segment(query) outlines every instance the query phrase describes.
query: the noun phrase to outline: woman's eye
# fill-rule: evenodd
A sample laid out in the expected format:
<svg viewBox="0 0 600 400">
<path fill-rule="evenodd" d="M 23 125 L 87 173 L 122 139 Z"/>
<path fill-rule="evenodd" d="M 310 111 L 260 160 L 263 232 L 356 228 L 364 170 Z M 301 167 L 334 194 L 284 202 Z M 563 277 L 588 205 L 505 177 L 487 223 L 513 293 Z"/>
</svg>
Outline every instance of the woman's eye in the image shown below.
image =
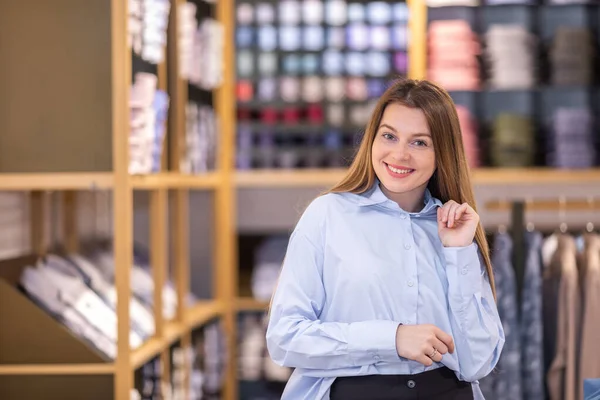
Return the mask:
<svg viewBox="0 0 600 400">
<path fill-rule="evenodd" d="M 427 142 L 426 142 L 422 140 L 418 140 L 414 142 L 417 146 L 427 146 Z"/>
<path fill-rule="evenodd" d="M 390 140 L 394 140 L 395 138 L 392 134 L 386 133 L 385 133 L 382 135 L 385 139 Z"/>
</svg>

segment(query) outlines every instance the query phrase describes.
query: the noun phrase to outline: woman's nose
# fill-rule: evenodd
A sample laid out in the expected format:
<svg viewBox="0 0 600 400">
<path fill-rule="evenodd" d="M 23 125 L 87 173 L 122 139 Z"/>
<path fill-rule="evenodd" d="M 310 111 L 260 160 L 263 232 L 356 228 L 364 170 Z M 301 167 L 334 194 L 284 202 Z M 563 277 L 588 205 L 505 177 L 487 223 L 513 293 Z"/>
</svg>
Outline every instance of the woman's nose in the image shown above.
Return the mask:
<svg viewBox="0 0 600 400">
<path fill-rule="evenodd" d="M 402 144 L 398 144 L 392 155 L 392 158 L 399 161 L 404 161 L 409 159 L 410 157 L 410 153 L 407 145 Z"/>
</svg>

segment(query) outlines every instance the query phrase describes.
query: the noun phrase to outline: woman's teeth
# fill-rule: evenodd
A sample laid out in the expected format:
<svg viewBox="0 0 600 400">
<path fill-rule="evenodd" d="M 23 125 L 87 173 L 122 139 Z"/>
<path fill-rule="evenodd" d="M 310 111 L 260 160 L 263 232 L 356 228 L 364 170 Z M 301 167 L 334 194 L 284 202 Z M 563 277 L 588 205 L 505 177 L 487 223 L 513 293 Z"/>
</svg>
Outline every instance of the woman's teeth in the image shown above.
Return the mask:
<svg viewBox="0 0 600 400">
<path fill-rule="evenodd" d="M 388 167 L 392 172 L 400 174 L 404 174 L 412 172 L 412 170 L 410 169 L 398 169 L 391 166 L 389 164 Z"/>
</svg>

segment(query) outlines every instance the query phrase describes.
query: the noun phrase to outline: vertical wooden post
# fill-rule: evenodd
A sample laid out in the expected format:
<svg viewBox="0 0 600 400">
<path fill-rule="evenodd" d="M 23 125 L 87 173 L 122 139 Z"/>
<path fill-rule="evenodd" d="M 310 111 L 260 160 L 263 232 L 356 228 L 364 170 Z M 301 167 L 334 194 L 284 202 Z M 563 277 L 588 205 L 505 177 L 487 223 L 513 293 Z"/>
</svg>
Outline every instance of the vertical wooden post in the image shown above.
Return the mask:
<svg viewBox="0 0 600 400">
<path fill-rule="evenodd" d="M 167 193 L 166 189 L 159 189 L 151 192 L 150 205 L 150 226 L 151 246 L 150 253 L 151 263 L 154 285 L 154 307 L 155 331 L 155 336 L 161 338 L 164 334 L 163 299 L 162 293 L 166 278 L 167 268 L 167 252 L 166 225 Z"/>
<path fill-rule="evenodd" d="M 30 244 L 33 253 L 41 257 L 46 256 L 48 244 L 46 233 L 48 233 L 46 229 L 48 222 L 47 196 L 47 192 L 37 191 L 30 192 Z"/>
<path fill-rule="evenodd" d="M 188 356 L 188 350 L 192 344 L 192 335 L 190 330 L 182 336 L 181 341 L 181 346 L 184 351 L 185 359 L 185 366 L 184 387 L 185 389 L 184 398 L 187 399 L 189 398 L 190 378 L 192 371 L 192 367 L 193 367 L 189 361 Z"/>
<path fill-rule="evenodd" d="M 187 89 L 187 81 L 182 78 L 179 73 L 179 46 L 178 37 L 179 21 L 178 16 L 180 5 L 185 3 L 185 0 L 172 0 L 168 38 L 168 52 L 170 73 L 168 77 L 169 92 L 173 105 L 170 109 L 169 118 L 170 170 L 180 172 L 181 148 L 185 142 L 186 118 L 185 114 L 188 94 Z M 177 320 L 183 321 L 185 317 L 185 298 L 190 288 L 189 255 L 189 229 L 188 225 L 189 217 L 189 191 L 185 189 L 176 189 L 173 194 L 173 204 L 171 216 L 172 223 L 174 250 L 174 266 L 173 270 L 178 298 Z"/>
<path fill-rule="evenodd" d="M 113 243 L 115 262 L 115 281 L 117 296 L 117 356 L 115 366 L 114 400 L 129 400 L 131 390 L 134 382 L 130 356 L 130 314 L 129 305 L 131 292 L 130 285 L 130 270 L 132 263 L 133 220 L 133 196 L 128 172 L 129 154 L 128 140 L 129 136 L 129 103 L 131 80 L 131 55 L 127 43 L 128 2 L 120 0 L 111 0 L 112 96 L 113 169 L 114 178 L 113 199 L 113 206 L 114 230 Z"/>
<path fill-rule="evenodd" d="M 158 81 L 157 88 L 163 91 L 167 91 L 168 87 L 168 67 L 166 58 L 165 56 L 165 60 L 157 66 L 157 71 Z M 161 157 L 161 171 L 164 171 L 168 169 L 168 153 L 169 149 L 168 140 L 168 132 L 163 141 L 163 149 Z M 170 102 L 169 109 L 175 105 Z M 168 119 L 166 123 L 168 127 Z"/>
<path fill-rule="evenodd" d="M 229 356 L 224 395 L 225 400 L 234 400 L 238 398 L 238 390 L 236 360 L 237 351 L 236 332 L 236 307 L 238 271 L 237 266 L 236 215 L 236 204 L 234 183 L 236 115 L 234 84 L 235 78 L 234 0 L 222 0 L 217 2 L 216 11 L 217 19 L 223 24 L 224 32 L 224 53 L 223 67 L 224 81 L 215 94 L 215 107 L 219 120 L 219 137 L 221 141 L 219 145 L 218 164 L 221 180 L 220 184 L 215 193 L 215 214 L 214 225 L 216 238 L 214 251 L 216 270 L 214 276 L 214 284 L 217 299 L 224 304 L 223 324 L 226 336 Z"/>
<path fill-rule="evenodd" d="M 409 8 L 409 34 L 408 57 L 409 62 L 408 77 L 414 79 L 425 79 L 427 68 L 427 39 L 426 35 L 427 27 L 427 8 L 425 0 L 407 0 L 407 4 Z"/>
<path fill-rule="evenodd" d="M 78 205 L 77 200 L 77 191 L 67 191 L 63 193 L 62 206 L 63 230 L 66 251 L 73 254 L 79 250 L 79 239 L 77 225 L 77 209 Z"/>
<path fill-rule="evenodd" d="M 177 294 L 177 321 L 184 322 L 186 309 L 185 304 L 185 300 L 190 288 L 189 234 L 189 228 L 188 224 L 189 218 L 189 201 L 188 190 L 179 189 L 174 192 L 173 217 L 173 227 L 174 255 L 174 275 Z"/>
<path fill-rule="evenodd" d="M 169 108 L 169 133 L 170 171 L 180 171 L 181 149 L 185 143 L 186 121 L 186 109 L 188 94 L 187 81 L 179 75 L 180 67 L 178 34 L 179 26 L 178 14 L 180 9 L 180 5 L 185 3 L 186 0 L 171 0 L 171 5 L 170 20 L 168 30 L 168 63 L 170 72 L 168 75 L 168 88 L 172 106 Z"/>
</svg>

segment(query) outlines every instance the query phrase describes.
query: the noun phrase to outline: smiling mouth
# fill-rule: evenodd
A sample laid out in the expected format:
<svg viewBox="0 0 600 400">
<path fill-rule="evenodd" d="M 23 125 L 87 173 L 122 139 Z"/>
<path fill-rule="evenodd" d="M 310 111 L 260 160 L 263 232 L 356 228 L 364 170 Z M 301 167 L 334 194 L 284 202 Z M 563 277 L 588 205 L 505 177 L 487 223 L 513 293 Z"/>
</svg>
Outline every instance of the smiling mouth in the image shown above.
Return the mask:
<svg viewBox="0 0 600 400">
<path fill-rule="evenodd" d="M 389 172 L 394 176 L 403 177 L 407 176 L 416 170 L 404 167 L 394 167 L 384 162 L 385 165 Z"/>
</svg>

